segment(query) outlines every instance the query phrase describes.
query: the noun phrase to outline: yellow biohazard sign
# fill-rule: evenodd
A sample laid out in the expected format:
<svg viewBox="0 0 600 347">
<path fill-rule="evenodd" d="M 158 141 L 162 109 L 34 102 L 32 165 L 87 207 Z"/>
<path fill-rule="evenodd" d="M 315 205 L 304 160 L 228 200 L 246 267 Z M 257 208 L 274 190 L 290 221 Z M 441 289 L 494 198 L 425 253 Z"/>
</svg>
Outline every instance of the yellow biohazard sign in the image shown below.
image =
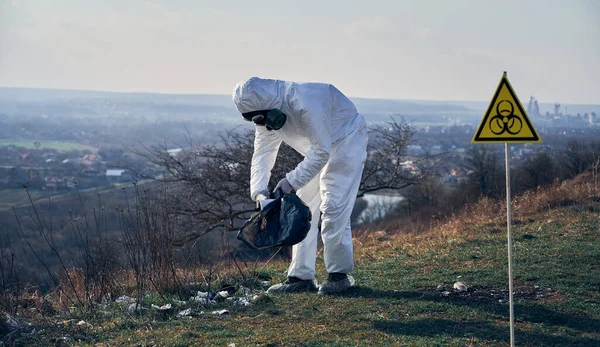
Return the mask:
<svg viewBox="0 0 600 347">
<path fill-rule="evenodd" d="M 517 142 L 521 143 L 526 142 L 542 142 L 522 106 L 517 96 L 507 78 L 505 72 L 481 122 L 472 140 L 472 143 L 500 143 Z"/>
</svg>

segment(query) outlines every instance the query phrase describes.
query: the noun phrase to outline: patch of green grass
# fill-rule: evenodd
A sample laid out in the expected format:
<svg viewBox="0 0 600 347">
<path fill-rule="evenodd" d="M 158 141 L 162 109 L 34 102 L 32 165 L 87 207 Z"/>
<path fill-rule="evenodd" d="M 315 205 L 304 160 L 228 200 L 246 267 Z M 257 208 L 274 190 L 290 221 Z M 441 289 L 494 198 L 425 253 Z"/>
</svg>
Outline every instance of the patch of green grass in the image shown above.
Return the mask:
<svg viewBox="0 0 600 347">
<path fill-rule="evenodd" d="M 49 149 L 54 149 L 58 151 L 62 151 L 83 150 L 88 150 L 94 153 L 96 153 L 98 149 L 92 146 L 81 144 L 68 142 L 48 141 L 39 141 L 40 145 L 40 149 L 48 148 Z M 32 141 L 0 141 L 0 147 L 13 146 L 22 147 L 30 149 L 35 149 L 35 140 Z"/>
<path fill-rule="evenodd" d="M 221 316 L 210 314 L 212 308 L 205 309 L 205 313 L 191 319 L 176 319 L 173 314 L 161 318 L 149 313 L 134 317 L 123 314 L 92 317 L 90 322 L 94 327 L 82 332 L 72 328 L 47 329 L 46 334 L 36 337 L 45 342 L 56 336 L 81 334 L 78 345 L 179 345 L 226 346 L 234 342 L 237 346 L 443 346 L 509 346 L 509 320 L 506 235 L 490 231 L 503 225 L 486 226 L 455 237 L 457 241 L 450 243 L 444 240 L 420 250 L 403 251 L 401 245 L 390 244 L 390 255 L 381 261 L 374 257 L 357 258 L 354 274 L 357 286 L 338 296 L 321 296 L 314 294 L 281 295 L 249 307 L 229 306 L 226 302 L 218 305 L 230 309 L 230 314 Z M 598 215 L 587 208 L 564 206 L 518 224 L 514 229 L 514 247 L 516 346 L 600 346 L 600 240 Z M 468 292 L 458 293 L 451 288 L 458 279 L 470 286 Z M 321 260 L 319 260 L 320 280 L 325 277 Z"/>
</svg>

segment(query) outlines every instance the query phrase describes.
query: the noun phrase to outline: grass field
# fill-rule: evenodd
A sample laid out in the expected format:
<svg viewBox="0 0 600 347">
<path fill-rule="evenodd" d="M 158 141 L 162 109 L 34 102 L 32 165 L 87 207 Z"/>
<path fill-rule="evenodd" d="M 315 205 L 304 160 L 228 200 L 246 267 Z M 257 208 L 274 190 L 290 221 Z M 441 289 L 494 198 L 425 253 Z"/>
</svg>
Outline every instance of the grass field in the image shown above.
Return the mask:
<svg viewBox="0 0 600 347">
<path fill-rule="evenodd" d="M 40 148 L 47 148 L 54 149 L 60 151 L 83 150 L 88 150 L 92 152 L 97 152 L 97 148 L 91 146 L 80 144 L 67 142 L 47 141 L 40 141 Z M 34 141 L 0 141 L 0 147 L 4 147 L 12 145 L 14 146 L 27 148 L 31 149 L 35 148 Z"/>
<path fill-rule="evenodd" d="M 19 188 L 17 189 L 0 189 L 0 211 L 13 209 L 13 207 L 18 207 L 30 204 L 29 203 L 29 198 L 24 188 Z M 50 193 L 41 191 L 31 191 L 30 193 L 34 201 L 40 199 L 44 197 L 50 196 Z"/>
<path fill-rule="evenodd" d="M 173 303 L 174 309 L 166 314 L 149 308 L 140 317 L 123 313 L 128 305 L 110 304 L 94 314 L 76 312 L 69 318 L 31 319 L 39 334 L 20 338 L 17 344 L 52 344 L 67 336 L 73 345 L 98 346 L 128 345 L 143 346 L 227 346 L 233 343 L 237 346 L 509 346 L 509 317 L 505 226 L 501 218 L 479 223 L 466 222 L 455 228 L 449 223 L 441 225 L 437 232 L 392 235 L 381 231 L 371 231 L 357 239 L 355 245 L 357 286 L 342 295 L 324 296 L 305 294 L 270 296 L 249 307 L 233 306 L 228 302 L 208 307 L 193 307 L 206 312 L 189 319 L 176 318 L 175 313 L 191 305 L 152 295 L 143 299 L 143 305 Z M 516 346 L 600 346 L 600 200 L 597 196 L 585 203 L 564 202 L 562 206 L 514 219 Z M 274 263 L 266 270 L 274 282 L 284 279 L 285 263 Z M 458 279 L 469 286 L 468 292 L 454 292 L 453 285 Z M 324 278 L 323 260 L 318 258 L 319 280 Z M 224 308 L 230 310 L 228 315 L 213 315 L 211 311 Z M 81 319 L 92 325 L 75 325 Z"/>
</svg>

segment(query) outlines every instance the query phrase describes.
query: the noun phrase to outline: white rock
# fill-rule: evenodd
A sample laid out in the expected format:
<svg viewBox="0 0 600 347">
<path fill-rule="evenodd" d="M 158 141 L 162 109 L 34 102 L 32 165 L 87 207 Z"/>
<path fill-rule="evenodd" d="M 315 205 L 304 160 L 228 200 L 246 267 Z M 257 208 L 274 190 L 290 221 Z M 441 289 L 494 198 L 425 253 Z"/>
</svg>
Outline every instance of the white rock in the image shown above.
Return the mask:
<svg viewBox="0 0 600 347">
<path fill-rule="evenodd" d="M 236 347 L 236 344 L 235 343 L 231 343 L 230 345 L 229 343 L 227 347 Z"/>
<path fill-rule="evenodd" d="M 460 282 L 456 282 L 453 287 L 457 292 L 466 292 L 468 289 L 468 287 L 463 283 L 459 281 Z"/>
</svg>

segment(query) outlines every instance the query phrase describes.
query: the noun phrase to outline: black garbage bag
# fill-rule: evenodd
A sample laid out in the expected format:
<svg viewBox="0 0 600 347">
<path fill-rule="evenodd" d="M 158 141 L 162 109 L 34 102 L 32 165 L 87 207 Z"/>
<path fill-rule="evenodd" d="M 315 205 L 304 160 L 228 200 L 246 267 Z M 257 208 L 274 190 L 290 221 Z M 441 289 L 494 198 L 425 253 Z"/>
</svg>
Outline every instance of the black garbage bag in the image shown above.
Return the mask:
<svg viewBox="0 0 600 347">
<path fill-rule="evenodd" d="M 310 229 L 311 215 L 309 207 L 295 194 L 284 194 L 280 189 L 274 193 L 275 200 L 267 205 L 264 209 L 252 215 L 250 219 L 245 222 L 237 234 L 237 238 L 253 249 L 262 249 L 281 246 L 291 246 L 303 241 Z"/>
</svg>

